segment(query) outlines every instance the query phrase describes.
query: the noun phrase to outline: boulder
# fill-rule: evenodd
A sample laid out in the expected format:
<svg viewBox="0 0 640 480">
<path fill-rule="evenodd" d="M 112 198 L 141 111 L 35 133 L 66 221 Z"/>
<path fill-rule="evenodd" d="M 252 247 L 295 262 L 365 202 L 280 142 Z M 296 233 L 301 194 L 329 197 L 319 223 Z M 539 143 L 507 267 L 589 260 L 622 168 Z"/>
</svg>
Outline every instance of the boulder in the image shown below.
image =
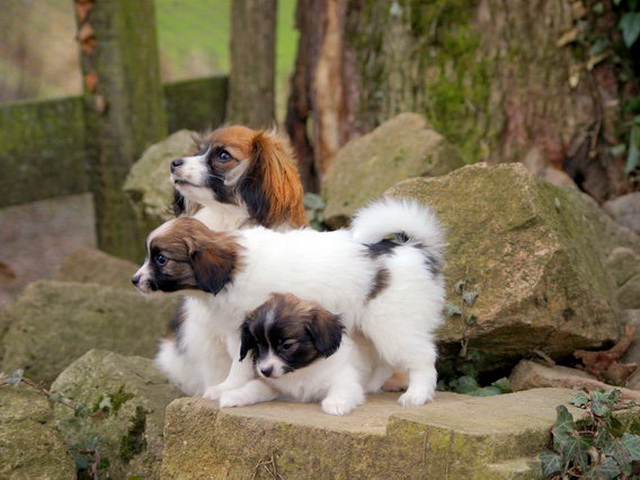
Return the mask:
<svg viewBox="0 0 640 480">
<path fill-rule="evenodd" d="M 603 208 L 619 223 L 639 234 L 640 234 L 640 192 L 633 192 L 608 201 L 603 204 Z"/>
<path fill-rule="evenodd" d="M 5 385 L 0 387 L 0 478 L 7 479 L 69 479 L 76 478 L 75 463 L 56 427 L 51 404 L 45 396 L 33 389 L 24 385 L 15 386 Z"/>
<path fill-rule="evenodd" d="M 194 141 L 195 132 L 181 130 L 172 134 L 166 139 L 147 148 L 140 159 L 133 165 L 124 184 L 123 189 L 131 198 L 137 215 L 143 226 L 150 230 L 172 217 L 173 188 L 170 182 L 170 161 L 193 152 L 195 146 Z"/>
<path fill-rule="evenodd" d="M 177 297 L 143 297 L 132 288 L 128 290 L 100 285 L 55 281 L 40 281 L 29 285 L 12 306 L 0 314 L 0 325 L 6 325 L 6 331 L 0 339 L 0 371 L 8 372 L 20 368 L 25 369 L 25 376 L 49 384 L 68 365 L 92 348 L 103 348 L 122 353 L 150 357 L 155 356 L 158 340 L 175 311 Z"/>
<path fill-rule="evenodd" d="M 607 270 L 613 275 L 617 286 L 616 297 L 621 308 L 626 309 L 640 309 L 640 255 L 629 248 L 623 247 L 617 247 L 611 251 L 607 258 L 606 263 Z"/>
<path fill-rule="evenodd" d="M 351 141 L 341 148 L 331 162 L 322 183 L 322 194 L 326 201 L 326 208 L 324 212 L 325 222 L 334 228 L 345 224 L 347 219 L 359 208 L 381 195 L 395 183 L 412 177 L 443 175 L 465 164 L 457 149 L 430 126 L 422 115 L 411 113 L 403 113 L 384 123 L 370 133 Z"/>
<path fill-rule="evenodd" d="M 569 355 L 577 348 L 597 348 L 618 338 L 620 331 L 613 284 L 603 265 L 605 246 L 597 223 L 593 221 L 589 202 L 582 193 L 574 189 L 556 187 L 533 176 L 520 164 L 502 164 L 494 166 L 477 164 L 464 167 L 442 177 L 410 179 L 395 186 L 387 193 L 393 196 L 415 198 L 433 207 L 447 231 L 446 270 L 449 317 L 438 334 L 445 354 L 454 357 L 472 352 L 475 366 L 481 368 L 496 367 L 514 362 L 539 350 L 554 358 Z"/>
<path fill-rule="evenodd" d="M 71 400 L 77 405 L 82 405 L 86 408 L 78 415 L 72 410 L 60 404 L 56 405 L 54 411 L 60 430 L 70 449 L 77 455 L 84 455 L 86 462 L 90 464 L 98 459 L 103 468 L 100 478 L 159 478 L 162 455 L 162 435 L 164 426 L 165 408 L 171 401 L 183 395 L 172 386 L 154 366 L 152 360 L 136 356 L 126 356 L 102 350 L 90 350 L 61 373 L 52 385 L 53 392 Z"/>
<path fill-rule="evenodd" d="M 84 247 L 77 249 L 64 259 L 57 276 L 58 280 L 83 283 L 94 283 L 132 290 L 131 277 L 139 267 L 135 263 L 113 256 L 99 250 Z"/>
</svg>

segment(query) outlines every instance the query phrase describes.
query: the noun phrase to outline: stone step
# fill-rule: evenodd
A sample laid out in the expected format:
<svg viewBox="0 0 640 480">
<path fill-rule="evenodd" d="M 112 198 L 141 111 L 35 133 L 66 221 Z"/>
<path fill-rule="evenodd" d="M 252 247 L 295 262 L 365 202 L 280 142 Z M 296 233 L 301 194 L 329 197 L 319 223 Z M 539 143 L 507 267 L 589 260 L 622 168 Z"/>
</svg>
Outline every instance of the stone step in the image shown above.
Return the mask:
<svg viewBox="0 0 640 480">
<path fill-rule="evenodd" d="M 539 478 L 536 456 L 550 445 L 550 429 L 556 418 L 556 406 L 565 403 L 576 419 L 582 417 L 582 411 L 566 403 L 575 392 L 568 389 L 535 389 L 527 391 L 491 397 L 475 397 L 439 391 L 434 402 L 418 408 L 403 408 L 396 403 L 398 394 L 386 393 L 371 395 L 366 404 L 343 418 L 323 414 L 317 404 L 297 404 L 281 402 L 264 403 L 248 407 L 219 410 L 214 402 L 198 398 L 182 398 L 171 403 L 166 411 L 165 439 L 162 472 L 165 479 L 192 478 L 372 478 L 486 479 Z"/>
</svg>

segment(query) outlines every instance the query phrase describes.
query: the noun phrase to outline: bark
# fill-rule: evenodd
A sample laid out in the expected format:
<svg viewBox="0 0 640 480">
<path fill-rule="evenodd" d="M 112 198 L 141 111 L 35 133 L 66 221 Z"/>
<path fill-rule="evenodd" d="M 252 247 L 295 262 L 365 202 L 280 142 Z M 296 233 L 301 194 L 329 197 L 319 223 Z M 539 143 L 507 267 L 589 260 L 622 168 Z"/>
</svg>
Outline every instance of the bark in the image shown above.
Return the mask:
<svg viewBox="0 0 640 480">
<path fill-rule="evenodd" d="M 610 2 L 603 2 L 605 12 L 595 17 L 588 1 L 526 0 L 436 0 L 429 2 L 418 0 L 329 0 L 319 1 L 299 0 L 300 48 L 292 84 L 287 127 L 301 162 L 301 170 L 317 177 L 306 181 L 311 185 L 319 183 L 337 149 L 351 138 L 363 134 L 401 111 L 423 112 L 436 129 L 460 148 L 467 162 L 487 161 L 495 163 L 521 161 L 533 151 L 540 151 L 546 162 L 558 169 L 565 169 L 583 189 L 600 201 L 629 189 L 622 172 L 623 159 L 611 156 L 610 147 L 620 142 L 616 132 L 620 124 L 623 92 L 617 77 L 619 68 L 611 46 L 600 57 L 592 54 L 592 44 L 585 40 L 590 32 L 611 37 L 610 45 L 615 45 L 616 19 Z"/>
<path fill-rule="evenodd" d="M 275 41 L 277 0 L 233 0 L 231 12 L 231 39 L 230 43 L 231 63 L 229 82 L 229 96 L 226 119 L 230 123 L 242 124 L 255 128 L 270 127 L 275 121 Z"/>
<path fill-rule="evenodd" d="M 98 241 L 100 248 L 115 255 L 137 261 L 143 256 L 145 232 L 141 231 L 129 202 L 121 188 L 131 167 L 147 147 L 166 136 L 167 126 L 160 75 L 154 16 L 154 5 L 152 0 L 129 2 L 125 0 L 74 0 L 78 25 L 78 35 L 87 104 L 86 113 L 90 141 L 89 158 L 90 187 L 94 196 L 96 209 Z"/>
</svg>

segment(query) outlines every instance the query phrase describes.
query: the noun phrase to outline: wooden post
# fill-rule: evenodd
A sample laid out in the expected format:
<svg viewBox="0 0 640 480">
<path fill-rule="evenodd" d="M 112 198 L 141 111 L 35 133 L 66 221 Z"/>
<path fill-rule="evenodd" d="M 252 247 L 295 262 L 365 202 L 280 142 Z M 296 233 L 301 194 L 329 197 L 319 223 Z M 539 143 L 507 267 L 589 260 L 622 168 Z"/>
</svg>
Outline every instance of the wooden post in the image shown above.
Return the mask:
<svg viewBox="0 0 640 480">
<path fill-rule="evenodd" d="M 275 43 L 277 0 L 233 0 L 231 12 L 231 36 L 230 43 L 231 63 L 229 83 L 229 99 L 226 118 L 228 122 L 242 124 L 255 128 L 271 127 L 275 120 L 275 80 L 274 76 L 275 62 Z"/>
<path fill-rule="evenodd" d="M 121 188 L 132 165 L 149 145 L 160 140 L 167 135 L 167 122 L 164 107 L 156 37 L 154 0 L 73 0 L 75 5 L 86 103 L 86 119 L 88 127 L 90 187 L 95 198 L 98 242 L 101 249 L 118 256 L 137 261 L 143 256 L 145 232 L 141 231 L 129 202 Z"/>
</svg>

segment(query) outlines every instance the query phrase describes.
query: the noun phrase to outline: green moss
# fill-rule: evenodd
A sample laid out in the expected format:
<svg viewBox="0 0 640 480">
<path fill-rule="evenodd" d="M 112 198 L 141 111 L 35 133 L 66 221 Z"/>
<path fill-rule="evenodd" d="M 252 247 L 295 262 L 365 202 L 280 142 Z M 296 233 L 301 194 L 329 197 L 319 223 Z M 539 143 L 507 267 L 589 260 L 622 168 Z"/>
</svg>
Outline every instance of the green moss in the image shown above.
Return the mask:
<svg viewBox="0 0 640 480">
<path fill-rule="evenodd" d="M 101 411 L 108 415 L 117 413 L 123 404 L 135 397 L 135 395 L 125 391 L 122 384 L 115 393 L 107 394 L 101 394 L 93 405 L 91 411 L 96 412 Z"/>
<path fill-rule="evenodd" d="M 420 7 L 420 24 L 430 27 L 432 32 L 424 48 L 427 76 L 424 84 L 426 101 L 425 113 L 436 129 L 459 148 L 468 163 L 480 161 L 486 154 L 488 132 L 482 118 L 487 109 L 490 93 L 491 70 L 489 62 L 485 59 L 478 59 L 477 51 L 479 47 L 480 33 L 473 28 L 471 16 L 476 7 L 474 3 L 462 0 L 439 0 Z"/>
<path fill-rule="evenodd" d="M 120 457 L 123 461 L 127 462 L 131 460 L 137 455 L 143 452 L 146 448 L 147 444 L 145 436 L 147 411 L 141 406 L 137 406 L 136 409 L 135 415 L 132 419 L 132 422 L 126 435 L 122 437 L 120 445 Z"/>
</svg>

